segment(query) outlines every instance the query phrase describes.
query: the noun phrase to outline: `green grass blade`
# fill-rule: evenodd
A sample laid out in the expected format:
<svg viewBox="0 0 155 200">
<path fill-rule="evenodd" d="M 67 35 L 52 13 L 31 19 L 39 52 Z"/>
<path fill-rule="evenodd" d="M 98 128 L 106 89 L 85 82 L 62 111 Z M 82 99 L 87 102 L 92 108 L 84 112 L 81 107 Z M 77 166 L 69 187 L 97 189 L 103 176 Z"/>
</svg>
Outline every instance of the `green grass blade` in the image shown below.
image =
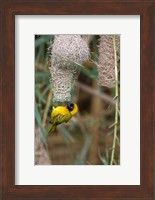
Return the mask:
<svg viewBox="0 0 155 200">
<path fill-rule="evenodd" d="M 41 133 L 42 140 L 45 145 L 47 145 L 46 140 L 45 132 L 43 127 L 42 126 L 41 117 L 37 106 L 35 103 L 35 118 L 38 125 L 40 129 Z"/>
</svg>

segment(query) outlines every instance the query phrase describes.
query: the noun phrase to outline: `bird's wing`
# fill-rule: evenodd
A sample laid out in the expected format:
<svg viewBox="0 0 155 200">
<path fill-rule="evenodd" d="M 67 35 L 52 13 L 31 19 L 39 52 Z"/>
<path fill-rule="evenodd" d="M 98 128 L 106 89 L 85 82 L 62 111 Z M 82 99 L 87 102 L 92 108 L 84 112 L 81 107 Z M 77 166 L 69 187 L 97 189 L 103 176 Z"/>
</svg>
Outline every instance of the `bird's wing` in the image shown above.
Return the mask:
<svg viewBox="0 0 155 200">
<path fill-rule="evenodd" d="M 51 119 L 51 123 L 54 125 L 58 125 L 64 122 L 66 122 L 70 120 L 72 116 L 70 115 L 72 114 L 62 115 L 58 115 L 60 114 L 57 115 Z"/>
</svg>

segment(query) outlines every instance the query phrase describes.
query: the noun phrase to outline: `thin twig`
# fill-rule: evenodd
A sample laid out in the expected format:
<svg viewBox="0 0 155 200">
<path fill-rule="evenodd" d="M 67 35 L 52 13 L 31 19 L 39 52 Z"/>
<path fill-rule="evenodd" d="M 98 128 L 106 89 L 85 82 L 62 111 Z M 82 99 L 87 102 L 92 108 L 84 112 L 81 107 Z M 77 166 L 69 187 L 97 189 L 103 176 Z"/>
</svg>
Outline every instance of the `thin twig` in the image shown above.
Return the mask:
<svg viewBox="0 0 155 200">
<path fill-rule="evenodd" d="M 110 165 L 114 165 L 112 164 L 115 163 L 114 159 L 115 151 L 116 143 L 117 135 L 118 119 L 118 76 L 117 61 L 116 46 L 116 38 L 114 37 L 116 37 L 114 34 L 113 39 L 114 52 L 115 66 L 115 82 L 116 80 L 115 85 L 115 98 L 116 96 L 115 102 L 116 100 L 115 107 L 115 114 L 114 131 L 113 142 L 111 156 Z"/>
<path fill-rule="evenodd" d="M 76 84 L 77 88 L 78 87 L 84 91 L 88 93 L 99 97 L 106 102 L 111 104 L 114 105 L 115 105 L 115 100 L 110 97 L 109 95 L 100 93 L 101 92 L 94 90 L 96 89 L 91 89 L 93 88 L 85 84 L 78 82 Z"/>
<path fill-rule="evenodd" d="M 48 112 L 50 105 L 52 97 L 52 86 L 51 86 L 48 96 L 46 105 L 43 117 L 43 121 L 42 122 L 44 128 L 46 123 Z"/>
</svg>

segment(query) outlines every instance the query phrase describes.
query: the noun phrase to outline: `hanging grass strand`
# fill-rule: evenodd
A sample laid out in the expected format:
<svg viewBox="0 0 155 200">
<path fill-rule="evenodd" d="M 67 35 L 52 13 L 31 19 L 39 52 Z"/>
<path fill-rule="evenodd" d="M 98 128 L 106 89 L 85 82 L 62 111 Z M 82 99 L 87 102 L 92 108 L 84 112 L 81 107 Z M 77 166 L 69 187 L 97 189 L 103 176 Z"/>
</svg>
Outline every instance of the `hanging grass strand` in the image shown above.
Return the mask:
<svg viewBox="0 0 155 200">
<path fill-rule="evenodd" d="M 114 129 L 114 133 L 113 140 L 112 149 L 111 156 L 110 165 L 114 165 L 112 164 L 116 162 L 114 160 L 115 152 L 116 144 L 117 136 L 118 120 L 119 110 L 118 106 L 119 102 L 118 95 L 118 74 L 117 61 L 117 57 L 116 50 L 117 52 L 116 45 L 116 37 L 114 34 L 113 39 L 114 54 L 115 64 L 115 98 L 116 96 L 115 100 L 116 104 L 115 102 L 115 116 Z"/>
<path fill-rule="evenodd" d="M 52 86 L 51 85 L 50 90 L 48 96 L 46 105 L 44 113 L 42 123 L 44 128 L 46 123 L 46 122 L 48 114 L 49 108 L 50 108 L 50 104 L 52 99 L 52 94 L 53 94 L 52 90 Z"/>
</svg>

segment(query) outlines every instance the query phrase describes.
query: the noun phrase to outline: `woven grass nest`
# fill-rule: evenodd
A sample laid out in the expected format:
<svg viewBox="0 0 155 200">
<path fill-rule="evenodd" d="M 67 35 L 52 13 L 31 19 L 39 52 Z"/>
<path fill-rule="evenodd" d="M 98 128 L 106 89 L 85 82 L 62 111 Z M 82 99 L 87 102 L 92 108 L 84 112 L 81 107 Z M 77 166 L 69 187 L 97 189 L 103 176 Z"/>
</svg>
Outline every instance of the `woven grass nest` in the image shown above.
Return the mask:
<svg viewBox="0 0 155 200">
<path fill-rule="evenodd" d="M 63 102 L 64 101 L 70 101 L 71 99 L 71 91 L 73 87 L 75 81 L 78 75 L 79 67 L 82 63 L 89 59 L 89 49 L 87 44 L 82 38 L 80 35 L 56 35 L 54 39 L 53 43 L 50 48 L 50 67 L 49 67 L 51 75 L 51 79 L 53 86 L 54 96 L 54 100 Z"/>
</svg>

